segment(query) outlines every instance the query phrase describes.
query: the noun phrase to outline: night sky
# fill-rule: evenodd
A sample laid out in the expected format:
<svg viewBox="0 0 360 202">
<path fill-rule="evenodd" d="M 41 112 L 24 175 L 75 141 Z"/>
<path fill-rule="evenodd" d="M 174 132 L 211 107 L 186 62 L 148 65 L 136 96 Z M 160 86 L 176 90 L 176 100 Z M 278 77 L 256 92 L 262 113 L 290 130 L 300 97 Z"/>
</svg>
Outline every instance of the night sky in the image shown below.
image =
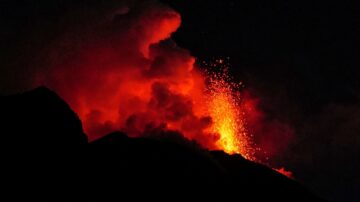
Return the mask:
<svg viewBox="0 0 360 202">
<path fill-rule="evenodd" d="M 321 196 L 331 201 L 359 201 L 360 177 L 360 110 L 360 62 L 359 58 L 360 48 L 360 5 L 349 1 L 318 3 L 311 1 L 229 1 L 169 0 L 164 2 L 179 12 L 182 17 L 182 26 L 172 37 L 178 45 L 189 50 L 199 61 L 222 57 L 230 57 L 231 74 L 235 79 L 243 81 L 252 94 L 260 99 L 260 106 L 269 120 L 278 120 L 287 124 L 295 130 L 295 138 L 283 153 L 271 160 L 273 165 L 283 166 L 293 172 L 296 179 Z M 96 12 L 104 12 L 110 7 L 121 5 L 122 1 L 79 0 L 75 2 L 66 0 L 48 1 L 27 1 L 1 0 L 0 5 L 0 93 L 5 94 L 22 91 L 31 88 L 29 74 L 41 58 L 38 53 L 43 51 L 54 38 L 68 29 L 74 29 L 76 24 L 87 18 L 87 8 L 99 8 Z"/>
</svg>

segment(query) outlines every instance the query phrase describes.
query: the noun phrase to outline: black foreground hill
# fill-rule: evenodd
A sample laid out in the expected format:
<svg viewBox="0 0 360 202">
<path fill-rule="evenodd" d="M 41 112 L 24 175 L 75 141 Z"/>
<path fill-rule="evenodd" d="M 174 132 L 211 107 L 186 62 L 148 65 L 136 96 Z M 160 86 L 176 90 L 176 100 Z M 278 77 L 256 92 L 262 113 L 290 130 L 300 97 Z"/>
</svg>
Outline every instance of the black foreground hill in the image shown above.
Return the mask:
<svg viewBox="0 0 360 202">
<path fill-rule="evenodd" d="M 14 199 L 20 197 L 30 200 L 47 201 L 52 201 L 61 199 L 67 201 L 108 201 L 128 199 L 134 200 L 144 198 L 145 200 L 158 199 L 170 201 L 181 199 L 191 200 L 196 198 L 226 201 L 323 201 L 298 183 L 264 166 L 246 160 L 239 155 L 229 155 L 220 151 L 208 151 L 201 149 L 195 144 L 184 139 L 178 133 L 161 130 L 152 130 L 144 138 L 130 138 L 120 132 L 115 132 L 89 143 L 81 125 L 81 121 L 65 102 L 55 93 L 44 87 L 40 87 L 32 91 L 17 95 L 0 97 L 0 113 L 1 155 L 2 159 L 1 186 L 2 192 Z"/>
</svg>

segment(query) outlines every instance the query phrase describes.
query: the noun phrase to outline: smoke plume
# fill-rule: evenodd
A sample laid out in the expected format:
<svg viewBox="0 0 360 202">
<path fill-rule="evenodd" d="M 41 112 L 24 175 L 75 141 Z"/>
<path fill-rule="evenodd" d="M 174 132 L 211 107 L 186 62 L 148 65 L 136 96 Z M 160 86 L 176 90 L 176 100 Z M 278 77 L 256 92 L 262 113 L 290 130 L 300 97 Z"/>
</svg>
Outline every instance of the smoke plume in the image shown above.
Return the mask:
<svg viewBox="0 0 360 202">
<path fill-rule="evenodd" d="M 42 8 L 28 11 L 30 25 L 24 28 L 25 32 L 19 32 L 20 46 L 14 45 L 16 53 L 24 53 L 22 57 L 14 56 L 14 65 L 17 72 L 13 72 L 10 80 L 4 80 L 9 89 L 23 85 L 22 89 L 31 88 L 41 85 L 47 86 L 59 94 L 81 118 L 85 131 L 92 141 L 117 129 L 135 137 L 158 131 L 170 131 L 195 141 L 206 149 L 220 149 L 230 153 L 240 153 L 246 158 L 254 160 L 265 160 L 283 152 L 292 139 L 293 133 L 290 127 L 281 122 L 270 119 L 259 109 L 257 99 L 244 92 L 234 92 L 225 75 L 215 76 L 206 72 L 195 63 L 195 59 L 188 50 L 181 48 L 171 39 L 171 35 L 180 27 L 181 18 L 178 12 L 156 1 L 83 1 L 75 2 L 64 0 L 48 5 L 44 3 L 49 10 Z M 224 65 L 224 59 L 211 64 L 215 67 Z M 54 13 L 53 18 L 48 18 L 49 13 Z M 216 68 L 215 72 L 222 71 Z"/>
</svg>

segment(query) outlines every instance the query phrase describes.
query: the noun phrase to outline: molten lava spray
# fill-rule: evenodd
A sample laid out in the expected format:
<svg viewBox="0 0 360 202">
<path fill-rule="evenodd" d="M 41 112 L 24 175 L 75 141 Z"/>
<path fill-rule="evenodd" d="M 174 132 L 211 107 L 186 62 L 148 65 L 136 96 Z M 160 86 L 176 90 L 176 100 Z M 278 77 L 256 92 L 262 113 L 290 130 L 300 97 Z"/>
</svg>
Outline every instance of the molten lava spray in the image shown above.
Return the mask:
<svg viewBox="0 0 360 202">
<path fill-rule="evenodd" d="M 221 71 L 216 71 L 217 73 L 212 72 L 208 73 L 208 100 L 207 105 L 209 113 L 213 120 L 213 124 L 209 129 L 215 133 L 221 134 L 217 143 L 218 147 L 228 153 L 236 153 L 240 154 L 246 158 L 254 161 L 254 151 L 250 136 L 246 128 L 246 119 L 241 100 L 241 96 L 238 90 L 238 84 L 230 81 L 232 79 L 228 77 L 227 66 L 222 64 L 224 60 L 220 59 L 211 64 L 218 68 L 220 67 Z"/>
<path fill-rule="evenodd" d="M 220 137 L 216 144 L 225 151 L 230 153 L 239 152 L 244 148 L 241 148 L 241 143 L 237 137 L 237 135 L 242 135 L 240 134 L 245 132 L 239 129 L 243 129 L 242 123 L 238 119 L 238 115 L 236 105 L 234 105 L 234 101 L 225 83 L 224 87 L 224 83 L 220 82 L 221 83 L 216 83 L 212 90 L 209 101 L 209 109 L 210 115 L 213 120 L 213 124 L 211 127 L 212 131 L 216 132 L 220 134 Z"/>
</svg>

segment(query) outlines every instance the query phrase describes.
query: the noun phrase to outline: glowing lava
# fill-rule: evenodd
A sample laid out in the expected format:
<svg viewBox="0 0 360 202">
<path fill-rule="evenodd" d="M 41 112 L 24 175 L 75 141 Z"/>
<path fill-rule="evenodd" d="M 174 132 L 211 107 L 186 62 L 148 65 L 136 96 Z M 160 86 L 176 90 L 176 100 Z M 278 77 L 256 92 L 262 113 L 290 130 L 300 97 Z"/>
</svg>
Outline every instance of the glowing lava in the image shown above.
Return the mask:
<svg viewBox="0 0 360 202">
<path fill-rule="evenodd" d="M 287 170 L 283 167 L 282 167 L 278 169 L 273 168 L 273 170 L 274 170 L 285 176 L 289 178 L 294 179 L 293 174 L 292 172 Z"/>
<path fill-rule="evenodd" d="M 219 139 L 216 143 L 216 146 L 220 149 L 230 154 L 235 153 L 240 154 L 244 157 L 250 160 L 254 160 L 254 153 L 250 143 L 249 135 L 246 129 L 245 113 L 242 110 L 240 93 L 236 89 L 237 84 L 230 81 L 228 76 L 226 65 L 225 69 L 222 64 L 224 60 L 217 60 L 217 68 L 224 68 L 220 73 L 208 73 L 209 80 L 208 93 L 208 111 L 213 120 L 213 124 L 210 129 L 213 132 L 219 134 Z"/>
<path fill-rule="evenodd" d="M 209 110 L 214 123 L 212 127 L 212 130 L 220 134 L 220 138 L 217 143 L 218 146 L 222 148 L 225 152 L 232 153 L 239 153 L 239 149 L 240 150 L 236 136 L 238 131 L 236 110 L 232 104 L 231 96 L 230 98 L 227 92 L 218 92 L 212 92 L 213 94 L 209 106 L 210 104 Z"/>
</svg>

